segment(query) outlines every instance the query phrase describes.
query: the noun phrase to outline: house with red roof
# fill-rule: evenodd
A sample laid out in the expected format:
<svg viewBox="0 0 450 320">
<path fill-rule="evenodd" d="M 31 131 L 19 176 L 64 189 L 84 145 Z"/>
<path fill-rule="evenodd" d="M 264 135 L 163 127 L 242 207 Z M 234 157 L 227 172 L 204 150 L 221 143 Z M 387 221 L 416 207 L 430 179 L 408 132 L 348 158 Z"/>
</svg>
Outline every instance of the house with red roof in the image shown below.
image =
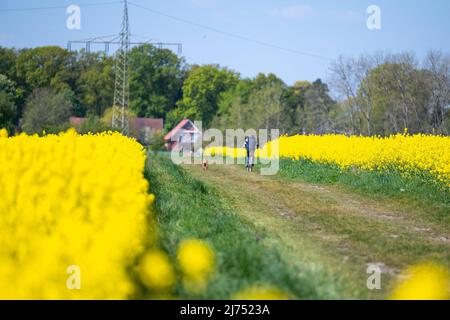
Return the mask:
<svg viewBox="0 0 450 320">
<path fill-rule="evenodd" d="M 166 134 L 164 138 L 166 145 L 167 150 L 172 151 L 176 151 L 191 150 L 194 145 L 201 137 L 201 132 L 190 119 L 184 119 L 174 127 L 171 131 Z"/>
</svg>

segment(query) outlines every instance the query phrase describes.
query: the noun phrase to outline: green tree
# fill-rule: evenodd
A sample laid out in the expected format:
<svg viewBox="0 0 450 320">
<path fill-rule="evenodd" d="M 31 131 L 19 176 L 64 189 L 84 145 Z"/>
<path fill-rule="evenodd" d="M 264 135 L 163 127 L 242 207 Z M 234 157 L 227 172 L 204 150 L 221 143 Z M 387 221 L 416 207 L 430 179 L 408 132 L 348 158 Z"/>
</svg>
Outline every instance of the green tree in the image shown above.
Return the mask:
<svg viewBox="0 0 450 320">
<path fill-rule="evenodd" d="M 167 113 L 176 107 L 176 102 L 181 99 L 183 82 L 186 76 L 186 66 L 184 59 L 180 58 L 170 50 L 157 48 L 152 45 L 148 44 L 133 48 L 130 53 L 130 86 L 131 108 L 136 112 L 138 116 L 153 117 L 161 117 L 165 118 Z"/>
<path fill-rule="evenodd" d="M 274 74 L 272 73 L 267 74 L 267 75 L 263 73 L 259 73 L 255 78 L 253 82 L 254 82 L 254 87 L 257 89 L 261 89 L 272 86 L 283 86 L 285 85 L 283 81 Z"/>
<path fill-rule="evenodd" d="M 11 100 L 15 101 L 19 97 L 19 93 L 17 91 L 15 83 L 11 80 L 5 75 L 0 73 L 0 92 L 3 92 L 8 95 Z"/>
<path fill-rule="evenodd" d="M 29 98 L 26 104 L 23 118 L 22 129 L 29 134 L 46 132 L 49 133 L 55 133 L 67 128 L 69 124 L 69 120 L 73 106 L 71 102 L 70 93 L 66 92 L 55 93 L 55 91 L 47 88 L 35 89 Z"/>
<path fill-rule="evenodd" d="M 426 71 L 416 69 L 412 64 L 406 63 L 384 63 L 371 71 L 361 84 L 361 88 L 358 93 L 358 97 L 360 97 L 363 89 L 371 91 L 372 112 L 370 123 L 373 128 L 373 132 L 377 134 L 389 134 L 401 132 L 406 128 L 411 132 L 424 132 L 430 128 L 428 118 L 427 105 L 431 92 Z M 365 101 L 361 97 L 359 101 Z M 362 118 L 366 118 L 364 113 Z"/>
<path fill-rule="evenodd" d="M 101 117 L 106 109 L 112 106 L 113 102 L 114 88 L 114 84 L 113 59 L 104 54 L 94 53 L 89 53 L 81 52 L 78 57 L 78 65 L 80 75 L 77 81 L 77 89 L 80 103 L 79 108 L 76 108 L 75 114 L 79 116 L 84 116 Z"/>
<path fill-rule="evenodd" d="M 156 131 L 158 132 L 153 133 L 150 138 L 148 144 L 148 146 L 149 150 L 154 151 L 161 151 L 165 150 L 165 145 L 164 136 L 163 132 Z"/>
<path fill-rule="evenodd" d="M 386 135 L 397 133 L 402 133 L 406 127 L 410 133 L 426 132 L 433 133 L 448 133 L 444 125 L 446 116 L 445 109 L 449 103 L 450 55 L 437 51 L 430 51 L 423 65 L 420 65 L 414 55 L 410 53 L 391 54 L 387 55 L 377 53 L 370 55 L 365 54 L 356 59 L 341 57 L 331 65 L 332 82 L 335 90 L 343 99 L 339 108 L 344 114 L 334 113 L 333 118 L 340 122 L 339 127 L 348 128 L 347 132 L 355 134 L 371 134 Z"/>
<path fill-rule="evenodd" d="M 285 88 L 283 81 L 272 74 L 265 75 L 261 73 L 253 79 L 244 79 L 239 81 L 237 85 L 220 95 L 219 110 L 213 123 L 216 126 L 222 129 L 231 128 L 256 129 L 263 128 L 280 128 L 282 125 L 283 106 L 281 97 Z"/>
<path fill-rule="evenodd" d="M 106 124 L 102 119 L 96 116 L 88 116 L 82 124 L 76 128 L 77 132 L 82 133 L 80 134 L 95 133 L 103 132 L 105 131 L 112 130 L 111 125 L 110 123 Z"/>
<path fill-rule="evenodd" d="M 222 93 L 234 87 L 238 82 L 239 78 L 238 74 L 226 68 L 222 68 L 217 65 L 205 65 L 203 66 L 193 66 L 183 84 L 183 99 L 177 103 L 178 108 L 174 110 L 169 118 L 172 121 L 176 122 L 184 118 L 201 119 L 205 128 L 209 127 L 212 120 L 217 113 L 219 101 Z M 175 123 L 169 123 L 169 126 L 173 126 Z"/>
<path fill-rule="evenodd" d="M 254 91 L 251 96 L 247 108 L 247 112 L 248 118 L 244 127 L 246 129 L 252 128 L 259 129 L 261 128 L 266 129 L 273 129 L 271 128 L 279 129 L 282 111 L 282 106 L 281 99 L 284 88 L 281 83 L 276 82 L 272 82 L 267 85 L 260 88 Z"/>
<path fill-rule="evenodd" d="M 182 108 L 175 108 L 166 115 L 165 122 L 165 131 L 170 130 L 176 126 L 179 122 L 185 118 L 189 118 L 191 117 L 187 115 L 186 111 L 181 109 Z"/>
<path fill-rule="evenodd" d="M 283 112 L 281 116 L 281 120 L 283 131 L 282 133 L 294 134 L 299 133 L 306 133 L 306 109 L 305 111 L 306 98 L 305 94 L 307 89 L 311 86 L 311 83 L 307 81 L 297 81 L 293 86 L 287 87 L 284 91 L 282 96 Z"/>
<path fill-rule="evenodd" d="M 14 127 L 14 121 L 16 114 L 16 107 L 13 101 L 9 95 L 4 91 L 0 91 L 0 129 L 2 128 L 6 128 L 10 134 L 11 132 L 12 134 Z"/>
<path fill-rule="evenodd" d="M 7 127 L 11 134 L 13 128 L 18 122 L 19 114 L 17 109 L 17 105 L 21 102 L 23 97 L 23 93 L 21 89 L 16 89 L 16 84 L 11 80 L 7 78 L 8 77 L 0 73 L 0 94 L 2 94 L 2 105 L 1 107 L 2 111 L 0 111 L 2 119 L 0 123 L 0 126 Z"/>
<path fill-rule="evenodd" d="M 4 74 L 5 75 L 10 79 L 14 81 L 16 78 L 16 64 L 17 54 L 16 50 L 2 47 L 0 47 L 0 74 Z"/>
<path fill-rule="evenodd" d="M 229 89 L 221 94 L 218 104 L 218 110 L 212 122 L 212 126 L 220 129 L 233 128 L 242 128 L 247 118 L 246 106 L 254 89 L 254 81 L 248 78 L 239 80 L 236 86 Z"/>
<path fill-rule="evenodd" d="M 432 132 L 450 134 L 449 126 L 450 122 L 449 116 L 450 110 L 447 106 L 450 106 L 450 53 L 445 54 L 441 51 L 434 50 L 429 52 L 425 61 L 425 68 L 426 70 L 430 93 L 428 104 L 428 111 L 430 127 Z"/>
<path fill-rule="evenodd" d="M 54 46 L 47 46 L 30 49 L 21 50 L 16 62 L 16 72 L 18 85 L 24 89 L 26 96 L 38 88 L 49 87 L 59 92 L 65 91 L 69 89 L 74 90 L 77 76 L 75 67 L 76 63 L 74 54 L 60 47 Z"/>
<path fill-rule="evenodd" d="M 335 101 L 330 96 L 328 86 L 319 79 L 317 79 L 306 89 L 305 96 L 305 114 L 304 114 L 306 129 L 306 133 L 328 133 L 333 131 L 333 123 L 331 122 L 330 113 L 336 105 Z"/>
</svg>

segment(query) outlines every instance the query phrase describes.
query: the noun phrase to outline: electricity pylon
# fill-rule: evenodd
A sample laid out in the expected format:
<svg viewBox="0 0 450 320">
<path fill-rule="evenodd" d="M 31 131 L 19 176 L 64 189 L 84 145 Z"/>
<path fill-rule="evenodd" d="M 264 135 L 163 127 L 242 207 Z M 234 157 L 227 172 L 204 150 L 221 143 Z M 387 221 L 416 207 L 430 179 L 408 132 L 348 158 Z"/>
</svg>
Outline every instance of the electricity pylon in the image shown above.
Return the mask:
<svg viewBox="0 0 450 320">
<path fill-rule="evenodd" d="M 72 51 L 72 45 L 84 45 L 87 53 L 91 52 L 91 47 L 95 46 L 104 45 L 103 52 L 108 53 L 111 46 L 118 47 L 116 52 L 115 75 L 115 85 L 111 124 L 113 128 L 118 130 L 125 135 L 129 135 L 129 117 L 130 113 L 129 104 L 129 58 L 128 54 L 131 46 L 152 45 L 159 49 L 163 49 L 164 47 L 173 46 L 177 47 L 178 55 L 182 52 L 182 43 L 172 43 L 154 42 L 150 39 L 144 42 L 134 41 L 130 41 L 131 37 L 138 35 L 131 35 L 129 31 L 128 1 L 124 0 L 123 16 L 121 30 L 119 35 L 101 36 L 82 40 L 68 41 L 67 46 L 67 50 Z M 137 36 L 140 38 L 145 38 L 147 37 Z"/>
<path fill-rule="evenodd" d="M 120 48 L 118 50 L 116 54 L 115 79 L 115 85 L 112 115 L 112 127 L 121 131 L 122 134 L 129 135 L 129 77 L 128 54 L 130 46 L 129 21 L 128 16 L 128 7 L 127 0 L 124 0 L 124 7 L 121 31 L 119 35 Z"/>
</svg>

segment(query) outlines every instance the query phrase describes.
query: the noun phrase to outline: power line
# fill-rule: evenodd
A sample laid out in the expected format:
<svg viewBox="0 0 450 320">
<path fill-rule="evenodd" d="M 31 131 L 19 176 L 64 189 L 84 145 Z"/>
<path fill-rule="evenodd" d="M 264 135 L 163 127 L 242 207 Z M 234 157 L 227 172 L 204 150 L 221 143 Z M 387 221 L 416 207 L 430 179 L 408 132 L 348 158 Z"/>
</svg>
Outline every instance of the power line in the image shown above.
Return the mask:
<svg viewBox="0 0 450 320">
<path fill-rule="evenodd" d="M 225 31 L 209 26 L 198 23 L 182 18 L 178 17 L 156 10 L 132 2 L 128 2 L 129 4 L 152 13 L 180 22 L 191 25 L 217 33 L 248 42 L 251 42 L 263 46 L 288 52 L 295 54 L 312 57 L 314 58 L 331 61 L 332 58 L 312 53 L 284 47 L 270 43 Z M 35 11 L 43 10 L 62 9 L 66 9 L 68 6 L 51 6 L 47 7 L 40 7 L 18 8 L 14 8 L 0 9 L 0 13 L 3 12 Z M 124 1 L 111 1 L 107 2 L 101 2 L 80 4 L 81 7 L 98 6 L 118 4 L 122 4 Z"/>
<path fill-rule="evenodd" d="M 88 38 L 82 39 L 78 39 L 78 41 L 95 41 L 101 39 L 111 38 L 114 39 L 118 37 L 117 34 L 114 34 L 110 35 L 100 36 Z M 112 39 L 111 41 L 113 41 Z"/>
<path fill-rule="evenodd" d="M 270 43 L 251 38 L 237 34 L 221 30 L 214 27 L 209 26 L 198 23 L 174 16 L 166 13 L 143 6 L 132 2 L 128 2 L 129 4 L 141 9 L 148 11 L 155 14 L 169 18 L 176 21 L 191 25 L 217 33 L 241 40 L 254 43 L 259 45 L 276 49 L 300 55 L 307 56 L 319 59 L 330 61 L 334 59 L 327 57 L 307 52 L 297 50 L 280 46 Z"/>
<path fill-rule="evenodd" d="M 54 9 L 65 9 L 68 7 L 66 6 L 49 6 L 47 7 L 38 7 L 18 8 L 12 8 L 0 9 L 0 12 L 11 12 L 30 11 L 52 10 Z M 81 7 L 102 6 L 105 5 L 120 4 L 123 2 L 121 1 L 108 1 L 110 2 L 106 2 L 88 3 L 78 5 Z"/>
</svg>

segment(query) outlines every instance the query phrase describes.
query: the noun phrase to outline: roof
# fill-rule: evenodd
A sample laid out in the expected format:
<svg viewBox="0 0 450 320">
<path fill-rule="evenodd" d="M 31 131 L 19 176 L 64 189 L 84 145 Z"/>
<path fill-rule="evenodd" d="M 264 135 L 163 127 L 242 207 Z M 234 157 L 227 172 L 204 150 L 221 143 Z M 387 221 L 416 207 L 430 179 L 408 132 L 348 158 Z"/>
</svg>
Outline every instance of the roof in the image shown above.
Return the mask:
<svg viewBox="0 0 450 320">
<path fill-rule="evenodd" d="M 149 127 L 156 131 L 162 131 L 163 129 L 163 119 L 161 118 L 155 118 L 157 119 L 151 118 L 135 118 L 132 124 L 134 126 L 138 128 L 147 127 Z"/>
<path fill-rule="evenodd" d="M 194 129 L 193 131 L 195 132 L 199 132 L 198 128 L 193 124 L 191 120 L 187 119 L 184 119 L 179 123 L 169 132 L 165 135 L 164 140 L 168 141 L 182 129 L 187 124 L 191 124 Z"/>
<path fill-rule="evenodd" d="M 132 121 L 131 125 L 135 128 L 140 129 L 140 128 L 149 127 L 155 131 L 162 131 L 163 129 L 163 119 L 161 118 L 134 118 Z M 73 126 L 79 126 L 83 124 L 86 120 L 86 118 L 82 117 L 70 117 L 70 124 Z"/>
<path fill-rule="evenodd" d="M 70 117 L 70 124 L 73 126 L 78 126 L 82 124 L 86 119 L 87 118 L 79 117 Z"/>
</svg>

